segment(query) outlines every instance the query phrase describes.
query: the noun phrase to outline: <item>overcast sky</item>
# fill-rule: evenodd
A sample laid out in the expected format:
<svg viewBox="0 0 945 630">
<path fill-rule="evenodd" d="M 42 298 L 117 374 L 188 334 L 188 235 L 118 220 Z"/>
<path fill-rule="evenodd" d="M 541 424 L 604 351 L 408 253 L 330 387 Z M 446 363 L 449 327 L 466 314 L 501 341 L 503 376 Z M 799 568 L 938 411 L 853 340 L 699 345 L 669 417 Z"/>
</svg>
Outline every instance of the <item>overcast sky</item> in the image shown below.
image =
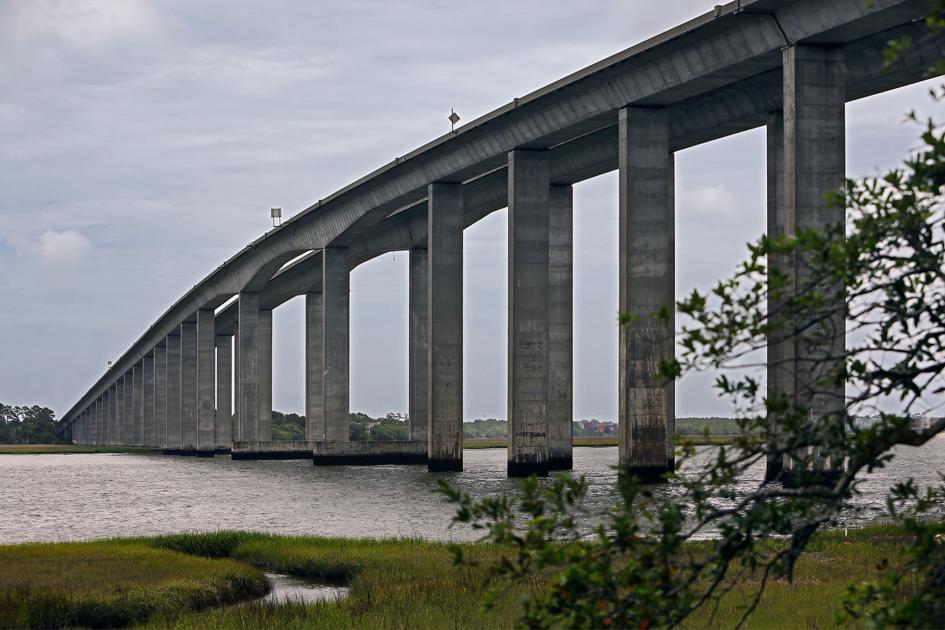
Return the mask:
<svg viewBox="0 0 945 630">
<path fill-rule="evenodd" d="M 451 106 L 466 122 L 513 99 L 710 9 L 714 3 L 700 0 L 574 2 L 561 0 L 379 1 L 0 0 L 0 403 L 49 405 L 61 415 L 169 305 L 222 261 L 270 227 L 268 208 L 281 205 L 287 216 L 446 131 Z M 730 272 L 745 253 L 745 243 L 764 231 L 764 132 L 757 130 L 677 153 L 677 294 L 707 287 Z M 613 172 L 575 188 L 575 418 L 614 418 L 616 412 L 617 180 Z M 367 262 L 352 274 L 351 409 L 375 415 L 407 409 L 406 253 Z M 506 212 L 501 210 L 465 231 L 465 417 L 506 416 Z M 916 129 L 902 123 L 904 111 L 928 102 L 921 84 L 848 105 L 848 175 L 866 175 L 897 163 L 915 143 Z M 274 408 L 299 412 L 303 409 L 303 299 L 296 298 L 274 312 Z M 727 406 L 712 395 L 709 376 L 688 378 L 677 387 L 677 415 L 728 415 Z"/>
</svg>

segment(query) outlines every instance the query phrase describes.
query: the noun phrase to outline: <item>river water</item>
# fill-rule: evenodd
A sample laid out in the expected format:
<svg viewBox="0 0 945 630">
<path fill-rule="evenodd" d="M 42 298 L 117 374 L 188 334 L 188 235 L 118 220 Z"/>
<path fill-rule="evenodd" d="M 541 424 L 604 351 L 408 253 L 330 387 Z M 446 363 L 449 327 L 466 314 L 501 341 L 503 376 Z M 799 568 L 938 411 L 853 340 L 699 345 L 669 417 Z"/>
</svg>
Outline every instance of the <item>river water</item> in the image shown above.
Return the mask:
<svg viewBox="0 0 945 630">
<path fill-rule="evenodd" d="M 425 466 L 315 467 L 308 461 L 234 461 L 224 455 L 206 459 L 134 454 L 0 455 L 0 543 L 65 540 L 225 529 L 255 530 L 272 533 L 359 537 L 421 537 L 429 539 L 474 539 L 478 535 L 460 526 L 448 527 L 455 509 L 434 492 L 437 479 L 444 478 L 477 497 L 516 491 L 516 482 L 505 477 L 506 449 L 465 450 L 464 472 L 429 474 Z M 924 484 L 937 483 L 939 471 L 945 471 L 945 436 L 938 436 L 921 449 L 902 448 L 890 466 L 870 476 L 856 501 L 859 511 L 840 524 L 847 527 L 874 522 L 882 514 L 885 491 L 892 483 L 911 477 Z M 575 448 L 574 453 L 575 473 L 585 475 L 590 483 L 585 509 L 594 519 L 604 513 L 612 498 L 618 449 L 614 448 Z M 756 483 L 764 473 L 761 466 L 746 476 L 745 484 Z"/>
</svg>

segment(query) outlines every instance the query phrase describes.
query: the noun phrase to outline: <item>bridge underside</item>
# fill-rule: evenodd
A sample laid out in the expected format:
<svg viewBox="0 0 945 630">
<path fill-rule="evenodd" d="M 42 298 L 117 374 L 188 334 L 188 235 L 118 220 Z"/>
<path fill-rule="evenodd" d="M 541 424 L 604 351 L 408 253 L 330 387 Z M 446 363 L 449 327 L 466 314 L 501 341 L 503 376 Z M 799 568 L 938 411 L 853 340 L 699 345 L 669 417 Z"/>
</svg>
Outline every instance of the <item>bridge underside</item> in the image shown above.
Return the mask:
<svg viewBox="0 0 945 630">
<path fill-rule="evenodd" d="M 620 462 L 645 478 L 655 478 L 673 467 L 674 391 L 654 378 L 655 365 L 673 354 L 672 325 L 651 315 L 674 306 L 674 152 L 763 125 L 768 129 L 768 233 L 788 233 L 797 226 L 822 229 L 843 219 L 843 212 L 826 205 L 824 194 L 843 185 L 844 103 L 926 79 L 945 50 L 945 36 L 923 24 L 930 3 L 917 0 L 745 0 L 729 5 L 522 98 L 402 158 L 316 204 L 244 249 L 171 307 L 67 414 L 77 442 L 154 445 L 172 452 L 210 453 L 233 447 L 234 458 L 283 452 L 271 440 L 272 310 L 295 296 L 306 295 L 306 439 L 284 452 L 308 451 L 319 462 L 426 461 L 432 471 L 462 468 L 462 230 L 493 212 L 509 207 L 509 475 L 571 467 L 572 331 L 572 185 L 614 170 L 620 173 L 620 309 L 639 316 L 620 337 Z M 390 251 L 410 251 L 409 442 L 399 446 L 357 447 L 348 441 L 349 274 L 359 264 Z M 798 349 L 779 346 L 769 352 L 770 385 L 805 404 L 831 407 L 843 392 L 810 401 Z M 888 40 L 907 37 L 913 45 L 890 65 L 883 54 Z"/>
</svg>

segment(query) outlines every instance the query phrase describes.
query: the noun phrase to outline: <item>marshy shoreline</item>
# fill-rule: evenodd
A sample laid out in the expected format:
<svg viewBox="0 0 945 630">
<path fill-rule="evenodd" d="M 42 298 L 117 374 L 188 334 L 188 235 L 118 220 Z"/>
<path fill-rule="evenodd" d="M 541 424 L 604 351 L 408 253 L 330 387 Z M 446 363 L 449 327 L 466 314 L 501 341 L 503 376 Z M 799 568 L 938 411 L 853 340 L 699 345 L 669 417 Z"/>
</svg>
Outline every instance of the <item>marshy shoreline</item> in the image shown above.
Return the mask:
<svg viewBox="0 0 945 630">
<path fill-rule="evenodd" d="M 509 628 L 516 624 L 522 595 L 538 593 L 555 578 L 550 574 L 503 586 L 493 608 L 483 609 L 483 591 L 490 581 L 486 566 L 513 550 L 482 543 L 461 543 L 465 557 L 481 562 L 478 566 L 454 565 L 449 543 L 412 539 L 358 539 L 272 535 L 249 532 L 222 531 L 64 543 L 34 543 L 0 546 L 0 627 L 127 626 L 190 628 L 256 627 L 261 628 L 341 627 L 350 628 L 443 627 Z M 899 532 L 883 525 L 847 531 L 829 531 L 819 534 L 799 561 L 794 582 L 772 581 L 748 627 L 815 627 L 834 626 L 848 583 L 875 579 L 881 562 L 895 562 L 907 539 Z M 350 589 L 345 597 L 327 601 L 274 603 L 259 600 L 269 589 L 266 571 Z M 687 626 L 733 626 L 757 583 L 746 579 L 724 597 L 713 620 L 705 610 L 695 615 Z"/>
</svg>

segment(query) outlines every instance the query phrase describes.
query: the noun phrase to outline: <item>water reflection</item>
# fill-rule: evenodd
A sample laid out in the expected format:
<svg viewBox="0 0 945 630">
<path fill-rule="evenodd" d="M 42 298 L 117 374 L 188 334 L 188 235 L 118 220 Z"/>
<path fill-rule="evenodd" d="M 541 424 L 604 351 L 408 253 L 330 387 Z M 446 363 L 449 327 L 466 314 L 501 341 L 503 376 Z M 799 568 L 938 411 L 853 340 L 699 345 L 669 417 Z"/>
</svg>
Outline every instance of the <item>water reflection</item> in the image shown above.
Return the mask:
<svg viewBox="0 0 945 630">
<path fill-rule="evenodd" d="M 272 604 L 299 603 L 305 604 L 321 601 L 331 601 L 339 599 L 348 595 L 349 591 L 348 587 L 312 583 L 292 576 L 273 573 L 265 573 L 271 585 L 271 591 L 257 602 Z"/>
<path fill-rule="evenodd" d="M 225 529 L 252 530 L 283 534 L 373 537 L 420 537 L 432 539 L 473 539 L 478 534 L 449 525 L 454 509 L 433 492 L 438 478 L 445 478 L 476 496 L 514 492 L 517 483 L 505 478 L 506 450 L 466 450 L 464 472 L 429 474 L 423 466 L 315 467 L 308 461 L 234 461 L 222 456 L 207 459 L 117 454 L 0 456 L 0 543 L 42 540 L 65 540 Z M 863 487 L 864 494 L 856 501 L 862 512 L 850 516 L 841 524 L 848 526 L 871 522 L 883 511 L 884 491 L 895 481 L 911 476 L 923 483 L 935 483 L 945 454 L 945 436 L 940 436 L 921 449 L 903 448 L 890 466 L 873 474 Z M 575 473 L 587 476 L 590 485 L 585 511 L 599 518 L 611 504 L 617 448 L 576 448 L 574 453 Z M 763 473 L 763 463 L 747 475 L 745 483 L 757 483 Z"/>
</svg>

